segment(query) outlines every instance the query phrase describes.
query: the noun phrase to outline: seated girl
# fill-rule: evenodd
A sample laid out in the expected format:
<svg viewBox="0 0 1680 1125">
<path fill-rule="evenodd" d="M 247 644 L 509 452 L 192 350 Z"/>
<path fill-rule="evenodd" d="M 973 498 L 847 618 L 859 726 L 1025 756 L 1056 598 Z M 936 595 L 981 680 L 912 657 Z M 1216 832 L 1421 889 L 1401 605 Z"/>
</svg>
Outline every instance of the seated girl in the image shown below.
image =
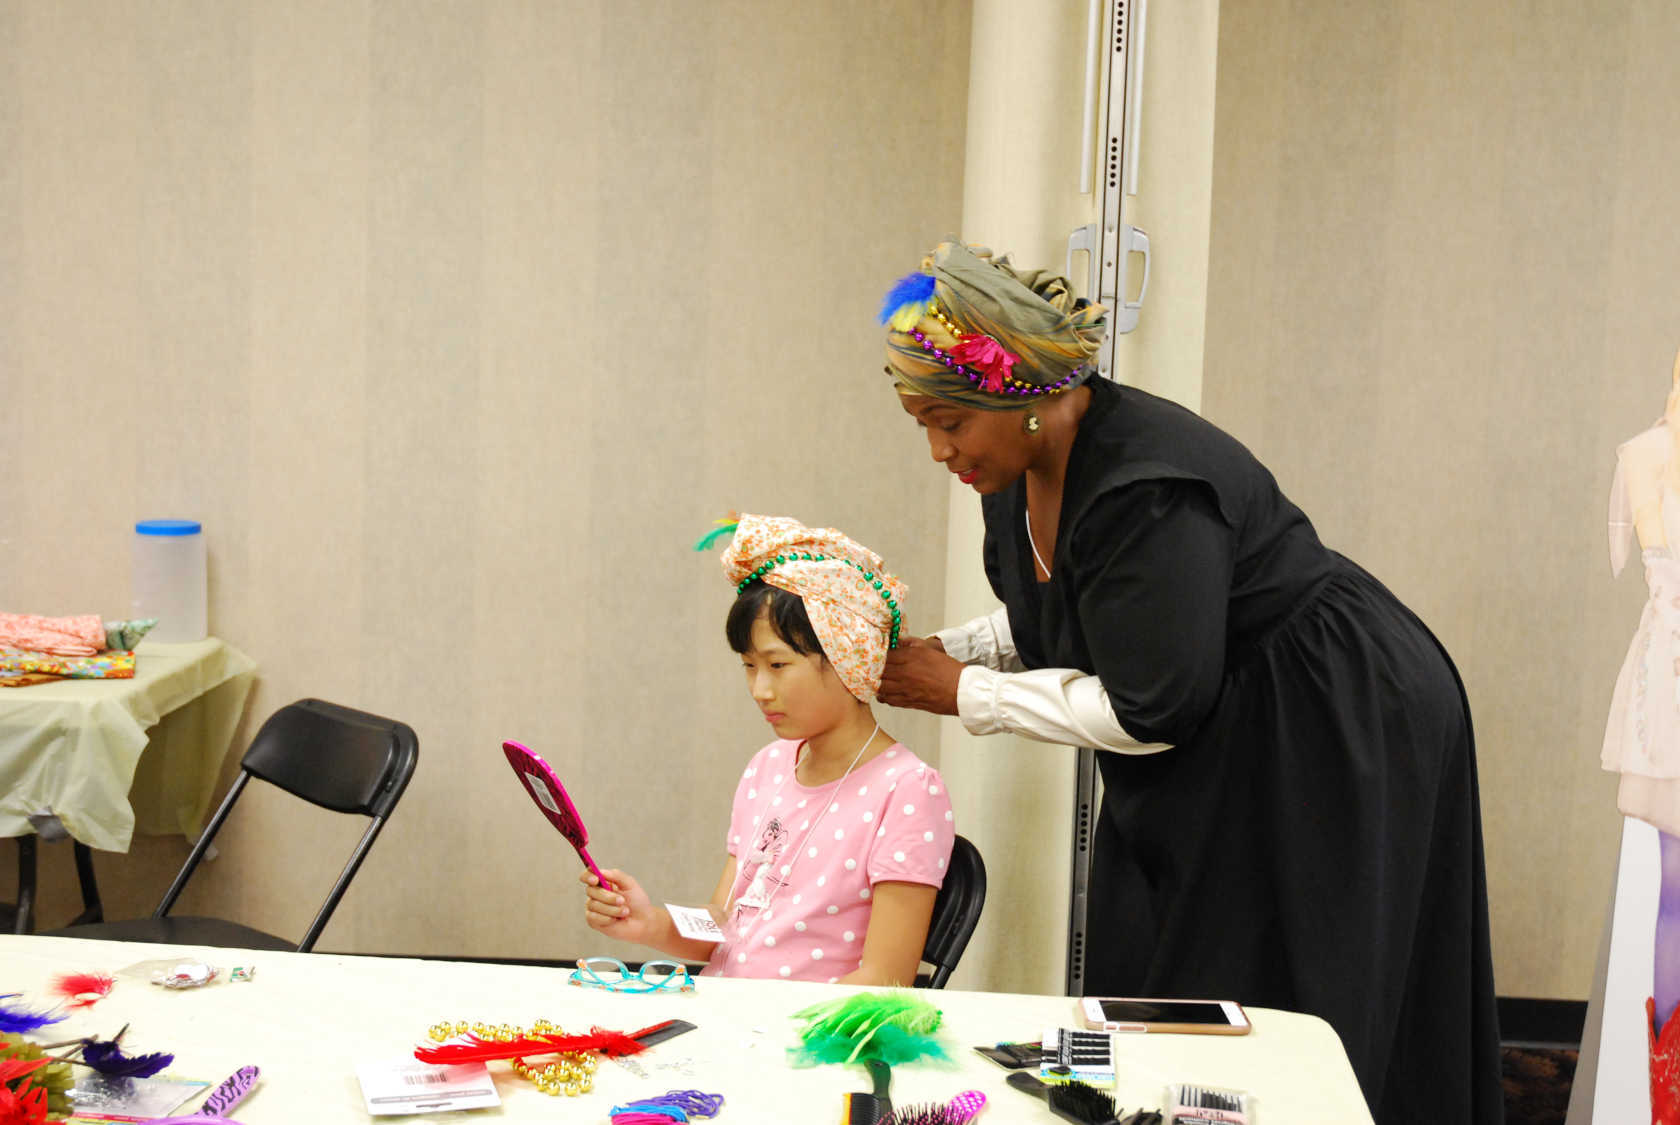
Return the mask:
<svg viewBox="0 0 1680 1125">
<path fill-rule="evenodd" d="M 916 973 L 955 837 L 950 804 L 939 774 L 881 729 L 871 710 L 888 649 L 897 642 L 904 585 L 884 570 L 879 557 L 833 529 L 812 529 L 786 518 L 742 516 L 722 563 L 738 594 L 725 623 L 730 647 L 740 655 L 748 690 L 777 737 L 748 761 L 735 795 L 723 870 L 708 906 L 727 936 L 717 944 L 681 936 L 668 910 L 655 904 L 637 881 L 621 870 L 604 870 L 611 891 L 586 870 L 586 919 L 594 930 L 690 961 L 706 961 L 708 974 L 909 986 Z"/>
</svg>

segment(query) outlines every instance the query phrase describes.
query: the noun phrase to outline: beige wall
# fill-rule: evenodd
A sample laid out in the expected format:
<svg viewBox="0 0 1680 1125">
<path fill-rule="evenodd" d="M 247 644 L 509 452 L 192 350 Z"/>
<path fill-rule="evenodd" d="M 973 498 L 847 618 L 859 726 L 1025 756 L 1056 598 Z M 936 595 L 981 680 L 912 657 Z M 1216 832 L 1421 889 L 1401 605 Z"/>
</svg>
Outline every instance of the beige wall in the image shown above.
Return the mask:
<svg viewBox="0 0 1680 1125">
<path fill-rule="evenodd" d="M 1477 726 L 1498 991 L 1505 995 L 1586 996 L 1620 834 L 1612 779 L 1596 767 L 1610 689 L 1644 597 L 1637 572 L 1613 584 L 1606 561 L 1605 508 L 1616 444 L 1649 424 L 1661 410 L 1680 327 L 1675 306 L 1680 227 L 1674 219 L 1680 8 L 1661 0 L 1515 5 L 1408 0 L 1386 5 L 1229 0 L 1221 8 L 1204 412 L 1249 443 L 1315 520 L 1324 539 L 1370 568 L 1431 624 L 1461 665 Z"/>
<path fill-rule="evenodd" d="M 661 897 L 700 902 L 713 888 L 738 768 L 766 737 L 721 636 L 729 586 L 689 545 L 729 507 L 839 525 L 880 551 L 910 583 L 909 626 L 932 626 L 942 608 L 946 493 L 897 416 L 879 367 L 878 296 L 960 212 L 970 15 L 961 0 L 802 8 L 769 3 L 274 3 L 3 0 L 0 18 L 0 402 L 12 475 L 0 496 L 0 604 L 13 611 L 122 613 L 127 604 L 130 524 L 138 517 L 200 517 L 210 538 L 212 628 L 261 665 L 246 727 L 291 699 L 313 694 L 408 720 L 422 742 L 416 782 L 324 938 L 322 948 L 544 957 L 608 951 L 582 924 L 573 857 L 505 772 L 497 742 L 516 737 L 549 756 L 578 796 L 598 859 L 633 870 Z M 271 793 L 252 793 L 185 901 L 285 934 L 301 933 L 356 831 Z M 186 851 L 166 837 L 99 860 L 112 916 L 148 911 Z M 68 848 L 45 848 L 43 926 L 61 925 L 75 911 Z M 891 714 L 888 729 L 936 758 L 935 720 Z"/>
</svg>

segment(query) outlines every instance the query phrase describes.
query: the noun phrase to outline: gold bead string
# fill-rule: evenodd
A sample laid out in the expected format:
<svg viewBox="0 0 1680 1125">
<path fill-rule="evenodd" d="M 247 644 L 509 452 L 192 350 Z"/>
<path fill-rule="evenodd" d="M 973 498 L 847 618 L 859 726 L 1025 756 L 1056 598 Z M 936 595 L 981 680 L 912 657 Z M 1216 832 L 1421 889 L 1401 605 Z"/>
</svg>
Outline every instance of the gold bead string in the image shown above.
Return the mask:
<svg viewBox="0 0 1680 1125">
<path fill-rule="evenodd" d="M 519 1057 L 509 1060 L 515 1073 L 533 1083 L 539 1091 L 552 1096 L 576 1096 L 592 1091 L 600 1056 L 594 1051 L 577 1051 L 558 1054 L 553 1062 L 534 1065 Z M 561 1036 L 566 1034 L 560 1026 L 546 1019 L 538 1019 L 527 1029 L 508 1024 L 492 1025 L 481 1022 L 440 1022 L 428 1028 L 428 1037 L 436 1043 L 469 1033 L 487 1041 L 510 1042 L 523 1038 L 550 1035 Z"/>
<path fill-rule="evenodd" d="M 935 300 L 929 299 L 928 310 L 955 340 L 961 343 L 968 335 L 948 318 L 938 306 Z M 1011 375 L 1005 381 L 1009 384 L 1024 390 L 1038 389 L 1038 385 L 1018 379 Z M 1053 389 L 1045 389 L 1041 393 L 1054 395 L 1068 388 L 1060 387 Z"/>
</svg>

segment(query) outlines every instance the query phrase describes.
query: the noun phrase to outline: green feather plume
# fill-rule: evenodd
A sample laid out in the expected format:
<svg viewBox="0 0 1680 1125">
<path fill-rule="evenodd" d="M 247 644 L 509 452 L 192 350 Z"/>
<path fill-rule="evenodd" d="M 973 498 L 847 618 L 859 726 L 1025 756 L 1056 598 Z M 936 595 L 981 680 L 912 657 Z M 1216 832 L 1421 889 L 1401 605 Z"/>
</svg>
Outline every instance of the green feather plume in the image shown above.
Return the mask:
<svg viewBox="0 0 1680 1125">
<path fill-rule="evenodd" d="M 942 1022 L 942 1012 L 911 989 L 864 993 L 815 1005 L 795 1013 L 794 1018 L 808 1021 L 801 1035 L 801 1044 L 789 1050 L 793 1066 L 808 1066 L 832 1063 L 850 1063 L 878 1059 L 894 1066 L 926 1058 L 946 1061 L 948 1054 L 934 1036 Z"/>
<path fill-rule="evenodd" d="M 738 528 L 738 521 L 730 519 L 718 520 L 719 525 L 696 542 L 694 550 L 698 552 L 702 552 L 710 548 L 717 541 L 723 537 L 733 535 Z"/>
</svg>

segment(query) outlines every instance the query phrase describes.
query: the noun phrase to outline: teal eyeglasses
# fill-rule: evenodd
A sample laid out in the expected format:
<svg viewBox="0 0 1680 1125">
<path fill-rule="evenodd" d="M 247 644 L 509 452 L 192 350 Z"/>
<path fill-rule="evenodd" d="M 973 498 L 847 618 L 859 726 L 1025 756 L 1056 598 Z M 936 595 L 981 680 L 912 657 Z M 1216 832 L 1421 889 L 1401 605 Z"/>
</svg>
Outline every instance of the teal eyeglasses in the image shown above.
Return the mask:
<svg viewBox="0 0 1680 1125">
<path fill-rule="evenodd" d="M 662 991 L 693 991 L 695 986 L 685 965 L 671 960 L 653 960 L 644 963 L 639 970 L 632 971 L 619 959 L 608 957 L 592 957 L 578 960 L 577 969 L 570 973 L 568 980 L 573 985 L 601 988 L 616 992 L 642 993 Z"/>
</svg>

